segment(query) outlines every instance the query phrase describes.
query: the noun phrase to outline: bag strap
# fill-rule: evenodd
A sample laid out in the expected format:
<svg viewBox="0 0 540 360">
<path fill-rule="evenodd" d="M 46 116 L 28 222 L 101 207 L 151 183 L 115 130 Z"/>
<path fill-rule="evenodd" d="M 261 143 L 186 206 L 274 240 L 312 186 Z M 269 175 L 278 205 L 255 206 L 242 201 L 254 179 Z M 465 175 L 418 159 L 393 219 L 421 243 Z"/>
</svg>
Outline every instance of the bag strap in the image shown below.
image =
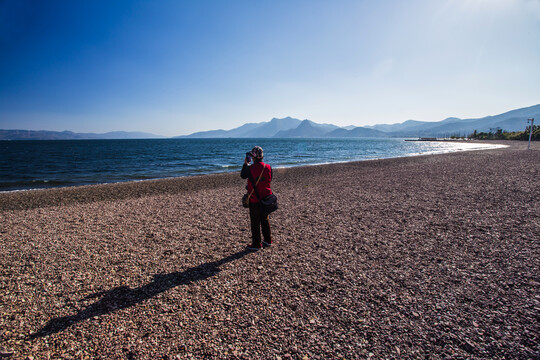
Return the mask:
<svg viewBox="0 0 540 360">
<path fill-rule="evenodd" d="M 259 200 L 260 202 L 260 197 L 257 190 L 257 186 L 260 180 L 261 179 L 265 169 L 266 169 L 266 165 L 261 172 L 261 173 L 258 178 L 258 179 L 249 195 L 248 196 L 248 201 L 254 191 L 256 196 Z M 249 170 L 248 177 L 252 184 L 253 186 L 253 178 L 251 172 L 251 170 Z"/>
</svg>

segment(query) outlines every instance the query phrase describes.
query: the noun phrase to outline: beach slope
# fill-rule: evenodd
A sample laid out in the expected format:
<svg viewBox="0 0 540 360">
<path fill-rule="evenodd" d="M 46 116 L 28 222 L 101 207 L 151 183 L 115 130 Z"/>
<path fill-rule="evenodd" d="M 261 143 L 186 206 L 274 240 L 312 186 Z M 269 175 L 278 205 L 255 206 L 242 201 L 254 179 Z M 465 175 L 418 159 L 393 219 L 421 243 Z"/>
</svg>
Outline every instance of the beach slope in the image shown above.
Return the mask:
<svg viewBox="0 0 540 360">
<path fill-rule="evenodd" d="M 539 358 L 540 266 L 540 147 L 527 151 L 524 143 L 512 143 L 509 148 L 274 170 L 273 188 L 279 198 L 280 209 L 270 216 L 275 246 L 255 253 L 244 251 L 250 237 L 248 213 L 239 203 L 246 183 L 237 173 L 162 180 L 0 194 L 0 356 L 11 358 L 138 359 L 229 358 L 234 359 L 443 358 Z"/>
</svg>

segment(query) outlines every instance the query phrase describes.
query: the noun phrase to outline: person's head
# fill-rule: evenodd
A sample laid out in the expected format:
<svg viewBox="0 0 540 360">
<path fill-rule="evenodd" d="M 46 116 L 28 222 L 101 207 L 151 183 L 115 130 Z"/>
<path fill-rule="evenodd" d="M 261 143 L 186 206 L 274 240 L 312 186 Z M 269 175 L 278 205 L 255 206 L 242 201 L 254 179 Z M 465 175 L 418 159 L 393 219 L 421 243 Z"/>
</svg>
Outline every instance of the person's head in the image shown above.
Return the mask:
<svg viewBox="0 0 540 360">
<path fill-rule="evenodd" d="M 259 162 L 263 160 L 264 155 L 263 154 L 263 150 L 261 147 L 257 146 L 255 146 L 251 151 L 252 156 L 254 160 L 255 161 Z"/>
</svg>

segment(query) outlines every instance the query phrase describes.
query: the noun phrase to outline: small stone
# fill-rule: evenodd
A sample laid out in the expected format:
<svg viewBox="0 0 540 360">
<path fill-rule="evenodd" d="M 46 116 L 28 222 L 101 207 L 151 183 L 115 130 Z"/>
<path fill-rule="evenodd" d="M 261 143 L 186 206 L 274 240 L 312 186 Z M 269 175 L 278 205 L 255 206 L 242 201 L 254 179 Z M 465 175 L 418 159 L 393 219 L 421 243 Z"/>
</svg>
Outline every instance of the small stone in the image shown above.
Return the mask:
<svg viewBox="0 0 540 360">
<path fill-rule="evenodd" d="M 9 357 L 13 355 L 14 353 L 14 351 L 9 349 L 4 348 L 0 348 L 0 357 Z"/>
</svg>

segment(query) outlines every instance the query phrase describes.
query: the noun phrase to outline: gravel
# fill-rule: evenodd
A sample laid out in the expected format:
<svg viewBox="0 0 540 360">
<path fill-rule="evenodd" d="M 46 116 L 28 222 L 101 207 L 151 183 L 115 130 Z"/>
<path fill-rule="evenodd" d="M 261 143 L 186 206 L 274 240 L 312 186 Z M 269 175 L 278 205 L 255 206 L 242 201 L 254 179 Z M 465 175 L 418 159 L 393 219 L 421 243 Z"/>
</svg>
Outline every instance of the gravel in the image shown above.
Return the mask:
<svg viewBox="0 0 540 360">
<path fill-rule="evenodd" d="M 249 216 L 240 203 L 245 183 L 237 173 L 140 182 L 6 193 L 0 194 L 0 358 L 17 359 L 383 359 L 540 359 L 540 204 L 540 145 L 527 152 L 525 143 L 511 143 L 510 148 L 395 159 L 274 170 L 273 186 L 281 208 L 270 216 L 275 245 L 256 253 L 244 250 L 250 239 Z"/>
</svg>

